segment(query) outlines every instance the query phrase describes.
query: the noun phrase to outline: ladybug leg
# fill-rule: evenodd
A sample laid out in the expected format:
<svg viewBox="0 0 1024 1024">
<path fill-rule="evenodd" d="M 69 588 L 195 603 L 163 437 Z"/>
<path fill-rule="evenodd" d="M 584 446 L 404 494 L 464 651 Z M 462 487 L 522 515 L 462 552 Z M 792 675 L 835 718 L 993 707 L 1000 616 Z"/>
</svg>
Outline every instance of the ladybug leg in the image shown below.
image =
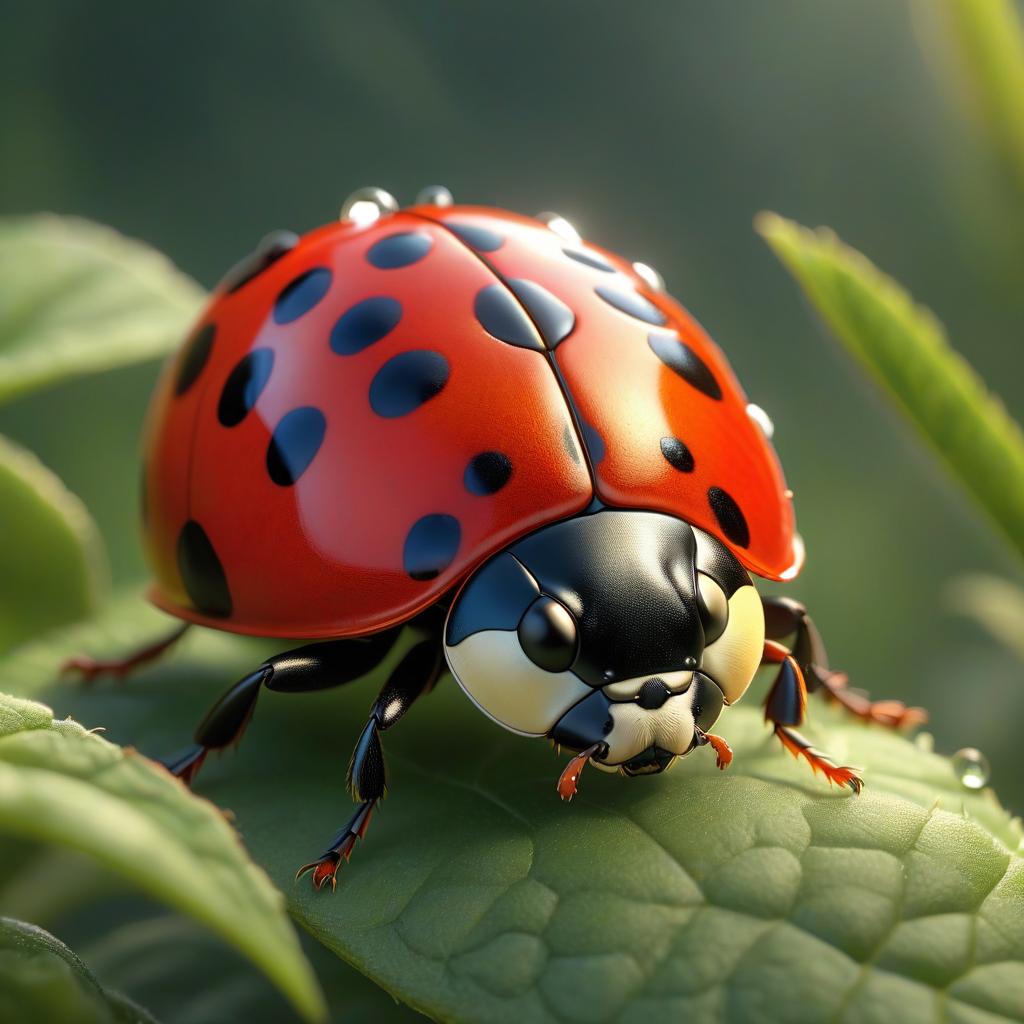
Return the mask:
<svg viewBox="0 0 1024 1024">
<path fill-rule="evenodd" d="M 823 640 L 802 603 L 785 598 L 772 598 L 762 597 L 767 635 L 770 640 L 781 640 L 794 635 L 792 654 L 801 669 L 809 692 L 820 691 L 853 714 L 868 721 L 895 728 L 910 728 L 927 722 L 927 713 L 923 708 L 909 707 L 896 700 L 873 701 L 866 695 L 847 687 L 848 678 L 845 673 L 830 670 Z"/>
<path fill-rule="evenodd" d="M 183 623 L 166 636 L 134 651 L 120 658 L 112 659 L 97 659 L 87 655 L 74 655 L 65 660 L 59 669 L 61 673 L 76 673 L 85 684 L 91 684 L 98 676 L 110 674 L 118 678 L 124 678 L 135 670 L 157 659 L 175 645 L 184 635 L 189 628 L 190 623 Z"/>
<path fill-rule="evenodd" d="M 357 640 L 346 640 L 307 645 L 269 659 L 226 691 L 201 722 L 194 735 L 194 745 L 184 752 L 161 762 L 174 774 L 190 785 L 210 750 L 226 748 L 240 740 L 253 714 L 261 688 L 287 692 L 309 692 L 338 686 L 362 677 L 374 668 L 389 652 L 398 636 L 398 629 Z"/>
<path fill-rule="evenodd" d="M 716 765 L 721 770 L 726 769 L 731 763 L 734 756 L 731 746 L 724 738 L 715 734 L 707 733 L 699 728 L 695 728 L 694 746 L 710 745 L 716 754 Z"/>
<path fill-rule="evenodd" d="M 442 647 L 438 637 L 423 641 L 410 649 L 385 683 L 371 708 L 367 721 L 354 748 L 347 772 L 348 789 L 359 805 L 355 813 L 336 835 L 318 859 L 302 866 L 297 873 L 296 879 L 311 871 L 314 888 L 319 889 L 329 882 L 333 890 L 336 885 L 336 873 L 343 862 L 347 862 L 357 840 L 364 836 L 377 803 L 385 797 L 387 786 L 387 775 L 380 734 L 398 721 L 418 697 L 432 689 L 443 669 Z"/>
<path fill-rule="evenodd" d="M 828 755 L 816 749 L 793 727 L 801 725 L 806 717 L 807 689 L 802 670 L 794 655 L 780 644 L 768 639 L 765 644 L 762 663 L 779 664 L 779 671 L 765 701 L 765 720 L 773 725 L 775 734 L 785 748 L 796 757 L 803 756 L 814 772 L 822 772 L 829 782 L 847 786 L 858 794 L 861 790 L 863 783 L 856 769 L 837 765 Z"/>
</svg>

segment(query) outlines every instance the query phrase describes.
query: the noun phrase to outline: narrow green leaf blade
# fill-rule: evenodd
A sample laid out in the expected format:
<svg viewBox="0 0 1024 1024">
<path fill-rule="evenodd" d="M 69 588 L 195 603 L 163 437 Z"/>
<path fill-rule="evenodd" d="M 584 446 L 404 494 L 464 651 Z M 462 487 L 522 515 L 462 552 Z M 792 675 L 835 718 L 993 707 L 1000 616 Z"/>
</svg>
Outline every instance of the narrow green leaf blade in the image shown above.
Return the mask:
<svg viewBox="0 0 1024 1024">
<path fill-rule="evenodd" d="M 0 621 L 0 651 L 45 630 L 86 616 L 98 606 L 107 589 L 106 558 L 100 536 L 83 504 L 62 482 L 30 453 L 0 436 Z"/>
<path fill-rule="evenodd" d="M 82 961 L 63 943 L 41 928 L 6 917 L 0 917 L 0 1020 L 28 1024 L 150 1024 L 157 1024 L 149 1013 L 116 992 L 104 990 Z"/>
<path fill-rule="evenodd" d="M 1020 190 L 1024 193 L 1024 35 L 1019 14 L 1012 0 L 919 0 L 916 7 L 920 17 L 936 23 L 943 32 L 959 66 L 960 78 L 968 93 L 975 113 L 985 128 L 995 151 Z"/>
<path fill-rule="evenodd" d="M 194 281 L 176 269 L 167 259 L 143 243 L 125 238 L 111 229 L 77 218 L 45 214 L 0 220 L 0 402 L 70 377 L 92 373 L 161 356 L 179 344 L 203 299 L 203 291 Z"/>
<path fill-rule="evenodd" d="M 1019 980 L 1024 978 L 1024 832 L 989 791 L 962 786 L 948 759 L 897 734 L 850 720 L 814 696 L 806 736 L 841 762 L 863 766 L 867 785 L 860 798 L 833 790 L 786 754 L 766 729 L 758 704 L 765 681 L 740 706 L 727 709 L 717 727 L 737 753 L 729 771 L 719 772 L 707 750 L 694 752 L 664 775 L 629 780 L 588 770 L 571 805 L 561 803 L 553 786 L 564 763 L 545 744 L 513 736 L 481 717 L 447 677 L 384 737 L 390 792 L 331 894 L 292 877 L 297 866 L 316 855 L 350 812 L 343 767 L 383 674 L 400 659 L 406 639 L 376 676 L 338 690 L 298 695 L 266 692 L 237 752 L 206 764 L 197 789 L 235 813 L 250 848 L 287 895 L 293 913 L 312 936 L 411 1006 L 440 1020 L 547 1024 L 551 1021 L 718 1019 L 727 1005 L 734 1020 L 869 1020 L 881 1005 L 888 1020 L 915 1021 L 1020 1020 Z M 152 613 L 122 602 L 92 632 L 84 626 L 23 649 L 0 665 L 0 677 L 18 678 L 64 708 L 108 723 L 119 739 L 156 754 L 176 749 L 220 690 L 261 662 L 267 648 L 244 639 L 196 631 L 175 654 L 128 684 L 97 685 L 89 694 L 43 680 L 68 649 L 123 649 L 135 621 L 137 640 L 153 634 Z"/>
<path fill-rule="evenodd" d="M 324 1009 L 319 988 L 285 913 L 283 900 L 263 872 L 250 862 L 235 832 L 214 806 L 190 793 L 179 781 L 132 750 L 119 748 L 70 720 L 55 721 L 47 706 L 0 694 L 0 831 L 64 846 L 86 853 L 160 900 L 206 924 L 257 964 L 310 1020 L 323 1019 Z"/>
<path fill-rule="evenodd" d="M 951 348 L 940 325 L 929 311 L 915 304 L 908 294 L 860 253 L 844 244 L 828 229 L 812 231 L 774 214 L 764 213 L 757 218 L 757 228 L 835 334 L 871 374 L 936 450 L 948 468 L 1024 557 L 1024 438 L 1022 431 L 965 360 Z"/>
</svg>

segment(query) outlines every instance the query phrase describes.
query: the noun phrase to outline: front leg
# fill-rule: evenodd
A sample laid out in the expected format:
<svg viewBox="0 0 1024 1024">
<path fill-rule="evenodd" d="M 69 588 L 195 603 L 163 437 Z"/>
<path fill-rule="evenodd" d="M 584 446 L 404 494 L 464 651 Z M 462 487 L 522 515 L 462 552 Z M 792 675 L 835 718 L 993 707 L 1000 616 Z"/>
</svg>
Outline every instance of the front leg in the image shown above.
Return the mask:
<svg viewBox="0 0 1024 1024">
<path fill-rule="evenodd" d="M 765 643 L 762 664 L 779 664 L 779 671 L 765 701 L 765 718 L 773 727 L 776 736 L 787 750 L 795 757 L 803 757 L 815 773 L 822 772 L 829 782 L 847 786 L 856 793 L 860 793 L 863 783 L 857 769 L 838 765 L 826 754 L 814 748 L 808 740 L 793 727 L 801 725 L 806 717 L 807 689 L 803 673 L 794 655 L 781 644 L 769 640 Z"/>
<path fill-rule="evenodd" d="M 803 605 L 791 599 L 762 597 L 765 619 L 766 637 L 773 642 L 793 636 L 792 656 L 801 671 L 808 692 L 822 691 L 827 697 L 862 719 L 893 728 L 911 728 L 927 721 L 927 712 L 921 707 L 908 707 L 898 700 L 874 701 L 865 694 L 848 688 L 846 673 L 830 670 L 824 644 L 818 631 Z"/>
</svg>

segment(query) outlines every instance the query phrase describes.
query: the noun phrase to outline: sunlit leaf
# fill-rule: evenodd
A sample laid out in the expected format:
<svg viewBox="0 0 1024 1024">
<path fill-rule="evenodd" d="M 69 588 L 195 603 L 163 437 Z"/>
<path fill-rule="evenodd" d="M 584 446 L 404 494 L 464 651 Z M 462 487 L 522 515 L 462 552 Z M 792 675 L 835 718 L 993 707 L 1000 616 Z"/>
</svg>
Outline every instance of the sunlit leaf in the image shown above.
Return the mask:
<svg viewBox="0 0 1024 1024">
<path fill-rule="evenodd" d="M 731 741 L 737 758 L 724 774 L 699 750 L 664 775 L 630 780 L 588 771 L 572 805 L 559 802 L 553 786 L 563 763 L 545 744 L 510 735 L 480 716 L 448 678 L 384 738 L 391 771 L 389 795 L 332 894 L 293 879 L 296 866 L 316 855 L 350 812 L 343 769 L 379 682 L 379 677 L 333 691 L 299 695 L 266 692 L 239 751 L 208 762 L 196 788 L 235 814 L 248 846 L 286 893 L 294 916 L 321 942 L 415 1008 L 446 1021 L 549 1021 L 718 1019 L 785 1021 L 870 1018 L 881 1004 L 892 1021 L 1019 1019 L 1024 961 L 1024 864 L 1018 853 L 1023 831 L 989 792 L 964 788 L 947 758 L 891 732 L 853 722 L 813 697 L 807 735 L 842 762 L 863 765 L 868 786 L 859 798 L 833 790 L 778 748 L 754 702 L 726 710 L 717 729 Z M 142 640 L 155 629 L 153 614 L 122 601 L 96 629 L 78 628 L 7 659 L 0 672 L 76 715 L 106 723 L 118 739 L 157 755 L 178 748 L 217 693 L 261 661 L 267 648 L 246 640 L 196 632 L 165 662 L 126 684 L 100 684 L 89 693 L 45 680 L 69 648 L 99 649 L 113 635 L 123 650 L 133 621 Z"/>
<path fill-rule="evenodd" d="M 64 379 L 158 357 L 172 350 L 181 340 L 204 297 L 201 288 L 161 255 L 142 243 L 125 238 L 113 230 L 82 219 L 46 214 L 0 219 L 0 402 Z"/>
<path fill-rule="evenodd" d="M 761 214 L 756 226 L 835 334 L 859 360 L 936 450 L 950 471 L 1005 534 L 1018 552 L 1024 556 L 1024 435 L 998 399 L 993 396 L 967 362 L 951 348 L 938 321 L 858 251 L 847 247 L 828 229 L 812 231 L 774 214 Z"/>
<path fill-rule="evenodd" d="M 83 617 L 96 608 L 108 585 L 106 561 L 101 540 L 86 509 L 61 481 L 31 454 L 0 436 L 0 651 L 43 630 Z"/>
<path fill-rule="evenodd" d="M 130 749 L 122 749 L 70 720 L 56 721 L 45 705 L 0 694 L 0 833 L 36 839 L 84 852 L 152 895 L 212 928 L 257 964 L 311 1021 L 322 1018 L 320 991 L 284 912 L 283 900 L 264 874 L 250 862 L 234 830 L 209 802 L 195 797 L 167 772 Z"/>
</svg>

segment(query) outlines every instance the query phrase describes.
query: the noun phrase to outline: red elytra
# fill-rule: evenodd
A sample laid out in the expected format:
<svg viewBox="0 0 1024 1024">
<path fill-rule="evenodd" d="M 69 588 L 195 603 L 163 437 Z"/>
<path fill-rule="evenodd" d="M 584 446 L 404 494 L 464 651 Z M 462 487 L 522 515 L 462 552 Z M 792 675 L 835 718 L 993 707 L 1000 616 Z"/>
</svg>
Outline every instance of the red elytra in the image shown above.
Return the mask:
<svg viewBox="0 0 1024 1024">
<path fill-rule="evenodd" d="M 723 355 L 681 305 L 640 278 L 627 261 L 587 243 L 572 244 L 541 222 L 487 208 L 418 206 L 383 217 L 367 227 L 346 220 L 314 230 L 240 286 L 219 288 L 157 386 L 147 428 L 144 515 L 147 550 L 156 573 L 153 602 L 183 619 L 234 632 L 309 639 L 364 635 L 407 620 L 432 604 L 491 555 L 538 527 L 580 512 L 592 503 L 668 512 L 718 537 L 751 572 L 772 579 L 793 579 L 801 566 L 792 508 L 775 452 L 746 411 L 747 401 Z"/>
</svg>

